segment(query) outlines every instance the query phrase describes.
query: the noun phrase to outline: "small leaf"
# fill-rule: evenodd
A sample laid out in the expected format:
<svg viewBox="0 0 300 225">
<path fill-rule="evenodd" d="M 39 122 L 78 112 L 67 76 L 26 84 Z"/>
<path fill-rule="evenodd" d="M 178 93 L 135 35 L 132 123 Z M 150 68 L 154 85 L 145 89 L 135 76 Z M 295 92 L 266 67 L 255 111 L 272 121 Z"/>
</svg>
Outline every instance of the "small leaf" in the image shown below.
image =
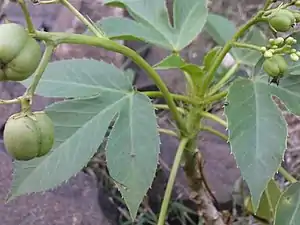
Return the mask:
<svg viewBox="0 0 300 225">
<path fill-rule="evenodd" d="M 261 218 L 263 218 L 268 221 L 272 221 L 273 219 L 274 213 L 275 215 L 276 206 L 281 194 L 281 192 L 278 186 L 274 180 L 275 179 L 271 179 L 267 187 L 262 196 L 256 215 L 260 217 Z M 270 199 L 268 201 L 268 195 Z M 268 203 L 270 202 L 271 204 Z"/>
<path fill-rule="evenodd" d="M 300 207 L 299 209 L 300 203 L 300 183 L 298 182 L 291 184 L 282 194 L 277 205 L 275 217 L 275 221 L 274 225 L 295 225 L 299 224 L 300 214 Z"/>
<path fill-rule="evenodd" d="M 185 64 L 184 60 L 179 56 L 181 55 L 176 54 L 172 54 L 165 58 L 161 61 L 155 65 L 153 66 L 155 70 L 156 69 L 162 70 L 167 69 L 176 69 L 181 67 L 185 65 Z"/>
<path fill-rule="evenodd" d="M 120 183 L 122 185 L 117 185 L 129 209 L 132 219 L 134 219 L 140 204 L 152 183 L 157 167 L 159 152 L 159 137 L 154 109 L 150 99 L 142 94 L 137 93 L 137 94 L 131 96 L 127 104 L 122 108 L 111 132 L 107 147 L 107 164 L 111 177 Z"/>
<path fill-rule="evenodd" d="M 204 67 L 207 71 L 208 70 L 214 61 L 220 51 L 221 51 L 222 47 L 221 46 L 217 46 L 213 48 L 204 56 Z"/>
<path fill-rule="evenodd" d="M 196 88 L 198 92 L 201 88 L 202 81 L 204 74 L 204 73 L 203 69 L 199 66 L 195 64 L 188 64 L 188 63 L 186 64 L 180 68 L 182 70 L 189 74 L 191 76 L 192 80 L 196 87 Z"/>
<path fill-rule="evenodd" d="M 270 96 L 274 95 L 273 87 L 260 80 L 251 80 L 239 78 L 232 85 L 227 96 L 227 102 L 229 103 L 225 108 L 225 113 L 228 119 L 229 141 L 238 166 L 244 179 L 245 179 L 249 187 L 251 194 L 254 210 L 256 212 L 262 195 L 267 185 L 278 169 L 282 160 L 286 145 L 287 130 L 286 123 L 282 115 Z"/>
<path fill-rule="evenodd" d="M 281 193 L 281 192 L 274 179 L 271 179 L 261 198 L 260 203 L 258 209 L 256 213 L 253 212 L 253 206 L 251 202 L 246 199 L 247 203 L 246 207 L 249 212 L 259 217 L 260 218 L 270 222 L 273 220 L 273 216 L 275 212 L 276 205 L 280 197 Z"/>
<path fill-rule="evenodd" d="M 64 60 L 51 62 L 46 69 L 37 87 L 36 93 L 43 96 L 52 97 L 84 97 L 96 95 L 109 91 L 118 92 L 123 94 L 132 90 L 132 86 L 124 74 L 125 73 L 112 65 L 101 61 L 86 59 L 73 59 L 69 60 Z M 32 77 L 22 82 L 27 88 L 31 83 L 33 78 Z"/>
<path fill-rule="evenodd" d="M 129 22 L 134 25 L 130 27 L 128 21 L 122 20 L 123 19 L 106 21 L 103 27 L 108 26 L 115 28 L 115 32 L 114 36 L 122 37 L 142 37 L 143 40 L 177 52 L 187 46 L 201 31 L 206 21 L 208 11 L 206 0 L 191 0 L 187 1 L 175 0 L 173 6 L 174 28 L 170 23 L 165 0 L 137 0 L 133 1 L 129 0 L 105 0 L 104 3 L 108 4 L 112 4 L 116 3 L 124 5 L 129 13 L 139 25 Z M 121 22 L 123 23 L 124 27 L 120 29 L 119 35 L 116 27 L 120 28 Z M 104 31 L 109 34 L 108 30 L 104 28 Z M 113 26 L 113 23 L 118 24 L 117 26 Z M 108 21 L 111 24 L 107 24 Z M 129 29 L 126 30 L 125 27 Z"/>
</svg>

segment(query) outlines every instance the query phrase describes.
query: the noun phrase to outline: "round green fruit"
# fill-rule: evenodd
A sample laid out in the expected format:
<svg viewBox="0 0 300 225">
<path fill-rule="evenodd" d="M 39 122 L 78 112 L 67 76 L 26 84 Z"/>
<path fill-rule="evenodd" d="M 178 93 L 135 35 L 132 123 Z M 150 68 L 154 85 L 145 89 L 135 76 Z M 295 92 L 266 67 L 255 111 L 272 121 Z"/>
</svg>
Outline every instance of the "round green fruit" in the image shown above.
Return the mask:
<svg viewBox="0 0 300 225">
<path fill-rule="evenodd" d="M 275 55 L 270 58 L 268 58 L 264 61 L 263 66 L 264 71 L 270 76 L 273 77 L 283 76 L 284 72 L 287 71 L 288 67 L 288 65 L 283 57 L 284 56 L 279 55 Z"/>
<path fill-rule="evenodd" d="M 38 66 L 42 56 L 42 53 L 39 45 L 36 40 L 29 36 L 28 32 L 20 25 L 13 23 L 9 23 L 5 24 L 1 24 L 0 27 L 0 81 L 22 81 L 26 79 L 32 75 Z"/>
<path fill-rule="evenodd" d="M 269 23 L 271 27 L 280 32 L 286 32 L 290 30 L 293 25 L 296 21 L 294 14 L 288 10 L 287 10 L 284 9 L 279 11 L 269 19 Z"/>
<path fill-rule="evenodd" d="M 53 146 L 54 142 L 54 126 L 51 119 L 42 111 L 36 112 L 30 115 L 22 113 L 18 113 L 11 116 L 8 120 L 5 125 L 3 137 L 5 147 L 9 154 L 14 158 L 18 160 L 24 160 L 22 161 L 30 160 L 36 157 L 40 157 L 47 154 Z"/>
</svg>

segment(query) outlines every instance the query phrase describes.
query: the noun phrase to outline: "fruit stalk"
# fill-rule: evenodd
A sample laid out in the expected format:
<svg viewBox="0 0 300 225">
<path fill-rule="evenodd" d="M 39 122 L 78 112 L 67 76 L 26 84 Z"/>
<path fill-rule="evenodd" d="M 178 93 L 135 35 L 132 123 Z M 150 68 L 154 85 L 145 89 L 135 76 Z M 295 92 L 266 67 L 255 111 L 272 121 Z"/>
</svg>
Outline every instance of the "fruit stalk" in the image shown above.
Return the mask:
<svg viewBox="0 0 300 225">
<path fill-rule="evenodd" d="M 26 91 L 23 96 L 26 97 L 32 98 L 39 82 L 50 60 L 54 51 L 55 47 L 51 42 L 47 42 L 46 44 L 46 48 L 39 65 L 36 70 L 34 75 L 34 79 L 32 83 L 28 89 Z"/>
</svg>

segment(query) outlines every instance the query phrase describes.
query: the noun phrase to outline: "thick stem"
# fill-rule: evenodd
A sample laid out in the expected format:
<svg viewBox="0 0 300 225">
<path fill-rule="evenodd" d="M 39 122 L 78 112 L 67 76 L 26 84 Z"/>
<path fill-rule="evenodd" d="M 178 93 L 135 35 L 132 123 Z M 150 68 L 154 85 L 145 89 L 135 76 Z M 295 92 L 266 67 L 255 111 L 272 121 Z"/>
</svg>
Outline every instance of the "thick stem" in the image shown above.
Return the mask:
<svg viewBox="0 0 300 225">
<path fill-rule="evenodd" d="M 170 174 L 166 189 L 162 204 L 160 212 L 159 219 L 157 225 L 164 225 L 165 223 L 168 207 L 172 192 L 173 188 L 176 178 L 177 172 L 179 168 L 182 156 L 185 149 L 187 142 L 188 144 L 188 139 L 186 138 L 184 138 L 180 141 L 173 164 Z"/>
<path fill-rule="evenodd" d="M 150 77 L 162 93 L 168 105 L 178 128 L 181 132 L 183 136 L 187 136 L 187 131 L 183 120 L 180 114 L 177 109 L 176 105 L 170 92 L 158 73 L 139 55 L 133 50 L 127 47 L 108 39 L 78 34 L 72 34 L 56 32 L 48 32 L 36 31 L 36 34 L 33 34 L 34 37 L 40 40 L 49 41 L 53 41 L 57 45 L 63 43 L 88 45 L 105 48 L 104 49 L 120 53 L 130 58 L 138 65 L 146 71 L 148 76 Z"/>
<path fill-rule="evenodd" d="M 39 82 L 50 60 L 55 47 L 53 46 L 55 45 L 47 44 L 46 47 L 45 51 L 41 60 L 33 76 L 34 76 L 34 79 L 30 86 L 26 91 L 23 96 L 28 96 L 31 98 L 32 98 Z"/>
</svg>

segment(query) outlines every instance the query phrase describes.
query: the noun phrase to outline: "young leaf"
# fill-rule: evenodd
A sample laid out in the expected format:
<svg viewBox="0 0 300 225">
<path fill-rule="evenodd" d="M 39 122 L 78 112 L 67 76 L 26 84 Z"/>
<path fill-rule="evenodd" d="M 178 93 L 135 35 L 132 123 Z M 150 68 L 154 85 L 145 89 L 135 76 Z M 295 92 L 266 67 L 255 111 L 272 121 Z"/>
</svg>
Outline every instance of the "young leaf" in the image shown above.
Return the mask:
<svg viewBox="0 0 300 225">
<path fill-rule="evenodd" d="M 281 193 L 280 189 L 276 183 L 277 182 L 273 179 L 271 179 L 261 198 L 259 206 L 257 211 L 255 215 L 266 220 L 271 222 L 273 219 L 273 218 L 276 208 L 277 203 L 281 195 Z M 248 205 L 248 209 L 253 213 L 253 207 L 251 206 L 249 207 Z"/>
<path fill-rule="evenodd" d="M 132 86 L 128 79 L 124 74 L 124 72 L 112 65 L 104 62 L 90 59 L 72 59 L 68 60 L 64 60 L 51 62 L 46 69 L 40 81 L 36 90 L 36 93 L 43 96 L 52 97 L 85 97 L 100 94 L 109 91 L 118 92 L 122 94 L 132 90 Z M 33 77 L 31 77 L 21 83 L 27 87 L 31 84 Z"/>
<path fill-rule="evenodd" d="M 225 113 L 228 119 L 229 141 L 238 166 L 244 179 L 245 179 L 249 187 L 251 193 L 254 210 L 256 212 L 262 195 L 269 181 L 274 175 L 282 161 L 283 154 L 286 148 L 286 142 L 287 132 L 286 123 L 282 115 L 273 101 L 271 97 L 273 94 L 273 87 L 260 80 L 251 80 L 240 78 L 231 85 L 227 98 L 228 105 L 225 108 Z"/>
<path fill-rule="evenodd" d="M 102 24 L 105 27 L 113 27 L 112 24 L 107 24 L 108 22 L 119 23 L 118 27 L 122 26 L 121 23 L 128 27 L 128 30 L 122 29 L 120 30 L 122 34 L 115 33 L 115 36 L 134 36 L 139 37 L 147 41 L 158 45 L 170 50 L 179 51 L 188 45 L 201 31 L 206 21 L 208 11 L 206 0 L 191 0 L 187 1 L 175 0 L 173 7 L 174 27 L 170 24 L 169 17 L 166 7 L 166 0 L 138 0 L 134 1 L 128 0 L 105 0 L 104 3 L 109 4 L 118 3 L 124 5 L 131 15 L 140 26 L 141 29 L 129 28 L 129 27 L 129 22 L 121 19 L 117 21 L 117 20 L 106 21 L 106 25 Z M 153 43 L 154 37 L 160 37 L 160 39 L 156 38 L 154 40 L 161 40 L 160 43 Z M 150 30 L 150 36 L 144 35 L 145 30 L 148 34 Z M 109 34 L 109 31 L 103 28 L 104 31 Z M 134 27 L 138 27 L 138 25 L 134 23 Z"/>
<path fill-rule="evenodd" d="M 214 61 L 218 54 L 221 50 L 221 46 L 217 46 L 213 48 L 204 56 L 204 67 L 207 71 L 209 69 L 211 65 Z"/>
<path fill-rule="evenodd" d="M 179 56 L 181 55 L 173 54 L 165 58 L 161 61 L 152 67 L 155 67 L 153 68 L 161 70 L 166 69 L 176 69 L 181 67 L 185 65 L 185 64 L 184 60 Z"/>
<path fill-rule="evenodd" d="M 148 189 L 151 185 L 155 175 L 159 152 L 159 136 L 157 128 L 155 112 L 150 99 L 142 94 L 138 93 L 130 96 L 126 105 L 122 108 L 111 132 L 107 146 L 107 150 L 106 154 L 107 158 L 107 164 L 111 177 L 121 184 L 117 185 L 129 209 L 132 218 L 134 219 L 140 204 Z"/>
<path fill-rule="evenodd" d="M 300 214 L 300 207 L 299 209 L 300 203 L 300 183 L 296 181 L 296 183 L 291 184 L 282 194 L 278 202 L 276 210 L 275 219 L 274 225 L 295 225 L 299 224 Z"/>
<path fill-rule="evenodd" d="M 187 63 L 188 64 L 183 65 L 180 69 L 184 71 L 190 75 L 197 89 L 201 88 L 202 81 L 204 73 L 203 69 L 199 66 L 195 64 L 191 64 Z"/>
</svg>

